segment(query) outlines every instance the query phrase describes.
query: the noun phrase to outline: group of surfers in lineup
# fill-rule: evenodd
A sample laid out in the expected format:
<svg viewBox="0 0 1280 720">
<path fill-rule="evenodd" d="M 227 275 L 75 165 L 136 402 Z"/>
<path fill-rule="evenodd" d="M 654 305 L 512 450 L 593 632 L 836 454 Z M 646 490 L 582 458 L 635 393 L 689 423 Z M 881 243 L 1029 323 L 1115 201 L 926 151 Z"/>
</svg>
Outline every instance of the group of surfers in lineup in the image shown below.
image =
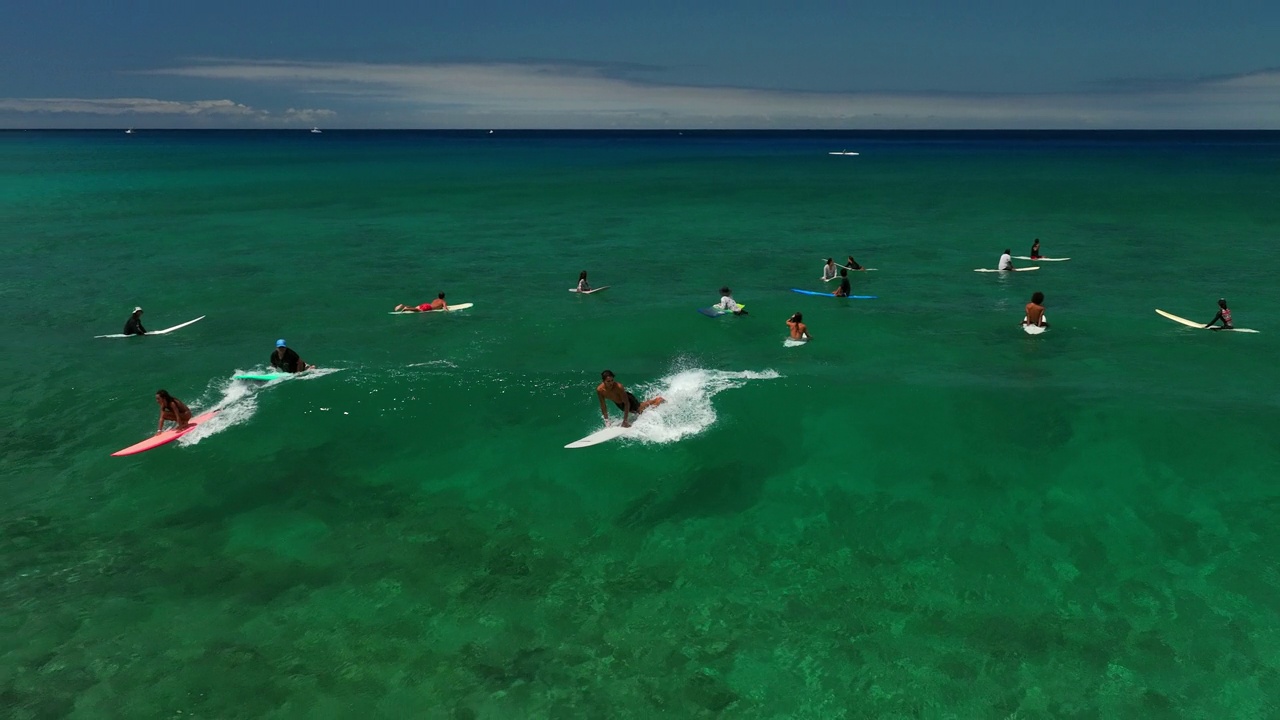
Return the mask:
<svg viewBox="0 0 1280 720">
<path fill-rule="evenodd" d="M 601 413 L 606 425 L 610 422 L 607 402 L 613 402 L 623 414 L 622 427 L 630 427 L 633 417 L 666 401 L 660 395 L 641 402 L 618 381 L 611 369 L 601 372 L 601 382 L 596 389 Z M 174 429 L 182 429 L 190 424 L 192 414 L 187 405 L 161 388 L 155 396 L 160 409 L 157 433 L 162 431 L 166 422 L 174 422 Z M 844 265 L 837 265 L 830 256 L 823 265 L 822 281 L 830 281 L 840 277 L 840 285 L 832 294 L 837 297 L 848 297 L 851 292 L 848 272 L 867 270 L 850 255 Z M 283 373 L 299 373 L 315 367 L 302 361 L 297 352 L 287 346 L 285 339 L 278 339 L 269 360 L 272 367 Z M 1050 327 L 1045 320 L 1044 293 L 1037 291 L 1026 305 L 1023 325 Z M 395 307 L 395 312 L 426 312 L 448 310 L 444 292 L 440 292 L 435 300 L 417 305 L 401 304 Z M 811 338 L 801 312 L 796 312 L 786 320 L 791 341 L 806 342 Z M 749 313 L 732 298 L 731 288 L 725 286 L 720 289 L 721 299 L 715 308 L 723 312 L 741 316 Z M 1218 313 L 1204 328 L 1212 328 L 1221 321 L 1221 329 L 1233 329 L 1232 314 L 1225 299 L 1218 299 Z M 136 307 L 122 330 L 124 335 L 146 335 L 141 319 L 143 308 Z M 1000 271 L 1014 271 L 1010 249 L 1005 249 L 997 266 Z M 583 270 L 579 275 L 577 291 L 581 293 L 591 290 L 587 271 Z M 1030 260 L 1041 260 L 1040 242 L 1036 237 L 1029 253 Z"/>
<path fill-rule="evenodd" d="M 175 430 L 186 428 L 191 423 L 192 413 L 186 404 L 173 396 L 163 388 L 155 393 L 155 398 L 160 409 L 157 434 L 163 431 L 166 422 L 172 422 Z M 270 365 L 281 373 L 296 374 L 316 367 L 303 361 L 295 350 L 288 347 L 285 339 L 281 338 L 276 341 L 276 346 L 269 359 Z M 140 306 L 135 308 L 124 327 L 123 335 L 147 335 L 141 320 L 143 310 Z"/>
</svg>

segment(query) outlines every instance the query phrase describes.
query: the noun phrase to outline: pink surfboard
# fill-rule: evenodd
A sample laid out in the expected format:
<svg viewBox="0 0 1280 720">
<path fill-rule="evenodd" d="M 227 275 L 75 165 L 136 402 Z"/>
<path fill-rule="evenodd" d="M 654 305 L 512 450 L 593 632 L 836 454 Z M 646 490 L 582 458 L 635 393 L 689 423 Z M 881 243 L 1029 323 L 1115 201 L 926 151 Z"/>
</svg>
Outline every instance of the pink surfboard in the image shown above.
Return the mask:
<svg viewBox="0 0 1280 720">
<path fill-rule="evenodd" d="M 218 411 L 212 411 L 193 418 L 187 427 L 180 429 L 169 429 L 154 435 L 140 442 L 113 453 L 112 456 L 125 456 L 137 454 L 173 442 L 193 430 L 199 425 L 214 417 Z"/>
</svg>

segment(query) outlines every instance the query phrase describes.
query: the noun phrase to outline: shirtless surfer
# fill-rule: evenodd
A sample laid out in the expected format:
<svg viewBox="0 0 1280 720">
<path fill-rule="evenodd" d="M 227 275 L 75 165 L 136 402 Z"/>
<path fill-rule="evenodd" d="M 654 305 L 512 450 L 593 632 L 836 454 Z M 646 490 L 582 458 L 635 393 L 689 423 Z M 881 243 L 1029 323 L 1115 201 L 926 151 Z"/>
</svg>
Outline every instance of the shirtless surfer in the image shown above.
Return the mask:
<svg viewBox="0 0 1280 720">
<path fill-rule="evenodd" d="M 1030 302 L 1025 306 L 1025 317 L 1022 325 L 1033 325 L 1047 328 L 1049 324 L 1044 319 L 1044 315 L 1045 309 L 1043 305 L 1045 299 L 1043 292 L 1035 292 L 1032 297 Z"/>
<path fill-rule="evenodd" d="M 798 312 L 785 321 L 790 330 L 790 339 L 800 341 L 807 341 L 811 339 L 806 326 L 803 322 L 802 313 Z"/>
<path fill-rule="evenodd" d="M 397 305 L 393 312 L 425 312 L 443 310 L 447 310 L 448 308 L 445 298 L 445 293 L 441 291 L 436 299 L 428 303 L 424 303 L 416 306 L 412 305 Z"/>
<path fill-rule="evenodd" d="M 596 389 L 599 400 L 601 413 L 607 427 L 609 423 L 609 414 L 607 408 L 606 401 L 613 401 L 623 413 L 622 427 L 631 427 L 630 414 L 639 415 L 648 408 L 665 402 L 664 398 L 660 396 L 641 402 L 631 393 L 616 381 L 614 373 L 607 369 L 601 372 L 602 382 Z"/>
</svg>

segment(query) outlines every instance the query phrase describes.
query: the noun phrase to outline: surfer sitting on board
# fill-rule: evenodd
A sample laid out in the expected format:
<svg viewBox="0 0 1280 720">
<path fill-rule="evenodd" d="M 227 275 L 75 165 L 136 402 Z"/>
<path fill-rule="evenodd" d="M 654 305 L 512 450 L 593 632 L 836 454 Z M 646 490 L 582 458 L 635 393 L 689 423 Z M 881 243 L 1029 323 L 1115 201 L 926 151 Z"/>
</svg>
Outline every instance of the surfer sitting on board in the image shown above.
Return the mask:
<svg viewBox="0 0 1280 720">
<path fill-rule="evenodd" d="M 1043 317 L 1045 310 L 1043 305 L 1044 301 L 1044 294 L 1041 292 L 1035 292 L 1032 297 L 1030 302 L 1025 306 L 1025 317 L 1022 325 L 1033 325 L 1043 327 L 1048 327 L 1048 323 L 1044 321 Z"/>
<path fill-rule="evenodd" d="M 1016 271 L 1016 268 L 1012 265 L 1011 249 L 1005 249 L 1001 257 L 997 266 L 997 269 L 1001 271 Z"/>
<path fill-rule="evenodd" d="M 716 308 L 725 312 L 730 312 L 736 315 L 747 315 L 746 309 L 738 309 L 738 303 L 732 298 L 730 288 L 726 286 L 719 289 L 722 297 Z"/>
<path fill-rule="evenodd" d="M 786 321 L 786 323 L 790 330 L 790 335 L 791 339 L 799 341 L 807 341 L 811 339 L 808 332 L 807 327 L 803 322 L 802 313 L 798 312 Z"/>
<path fill-rule="evenodd" d="M 591 289 L 587 279 L 587 271 L 583 270 L 580 274 L 577 287 L 577 292 L 586 292 Z"/>
<path fill-rule="evenodd" d="M 160 407 L 160 415 L 157 430 L 157 434 L 161 432 L 166 421 L 175 422 L 175 429 L 181 429 L 189 426 L 192 416 L 191 411 L 183 402 L 172 396 L 163 388 L 156 392 L 156 401 Z"/>
<path fill-rule="evenodd" d="M 1232 316 L 1225 299 L 1218 299 L 1219 309 L 1213 320 L 1205 326 L 1205 328 L 1222 329 L 1234 329 L 1233 326 Z M 1219 321 L 1223 323 L 1222 328 L 1217 328 L 1213 326 Z"/>
<path fill-rule="evenodd" d="M 424 303 L 416 306 L 412 305 L 397 305 L 394 312 L 427 312 L 437 310 L 447 310 L 448 307 L 445 301 L 445 292 L 440 292 L 437 298 L 429 303 Z"/>
<path fill-rule="evenodd" d="M 856 261 L 851 254 L 847 258 L 845 267 L 850 270 L 859 271 L 865 270 L 865 268 L 856 262 Z"/>
<path fill-rule="evenodd" d="M 631 427 L 630 414 L 638 415 L 648 408 L 665 402 L 664 398 L 660 396 L 641 402 L 616 381 L 614 373 L 607 369 L 601 372 L 602 382 L 596 389 L 599 400 L 601 413 L 606 425 L 610 423 L 606 400 L 614 402 L 623 413 L 622 427 Z"/>
<path fill-rule="evenodd" d="M 1030 251 L 1029 256 L 1031 260 L 1036 260 L 1041 259 L 1040 246 L 1040 242 L 1037 237 L 1034 241 Z"/>
<path fill-rule="evenodd" d="M 836 297 L 849 297 L 851 292 L 851 288 L 847 269 L 841 269 L 840 273 L 841 283 L 838 289 L 832 294 Z"/>
<path fill-rule="evenodd" d="M 141 316 L 143 312 L 142 307 L 136 307 L 129 319 L 127 320 L 123 330 L 123 335 L 145 335 L 146 331 L 141 322 Z"/>
<path fill-rule="evenodd" d="M 822 280 L 825 282 L 835 279 L 837 272 L 837 268 L 833 258 L 828 258 L 822 270 Z"/>
<path fill-rule="evenodd" d="M 314 367 L 304 363 L 296 352 L 288 347 L 284 339 L 278 339 L 276 343 L 276 350 L 270 355 L 270 365 L 286 373 L 298 373 Z"/>
</svg>

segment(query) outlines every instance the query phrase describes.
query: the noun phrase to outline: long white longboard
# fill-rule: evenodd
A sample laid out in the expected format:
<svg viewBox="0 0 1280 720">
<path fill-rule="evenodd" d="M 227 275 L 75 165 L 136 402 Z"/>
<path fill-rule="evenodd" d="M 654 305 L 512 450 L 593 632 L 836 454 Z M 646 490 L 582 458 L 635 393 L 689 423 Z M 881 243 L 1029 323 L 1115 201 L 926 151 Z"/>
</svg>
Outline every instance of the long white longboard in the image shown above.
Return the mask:
<svg viewBox="0 0 1280 720">
<path fill-rule="evenodd" d="M 1004 272 L 1019 272 L 1034 271 L 1040 269 L 1039 266 L 1031 266 L 1029 267 L 1016 268 L 1012 270 L 986 269 L 984 268 L 974 269 L 975 272 L 989 273 Z"/>
<path fill-rule="evenodd" d="M 591 294 L 607 289 L 612 286 L 603 286 L 594 288 L 584 291 L 580 291 L 576 288 L 570 288 L 569 292 L 582 294 L 587 295 Z"/>
<path fill-rule="evenodd" d="M 1228 328 L 1217 327 L 1205 328 L 1203 324 L 1180 317 L 1156 308 L 1155 312 L 1164 317 L 1191 328 L 1246 333 L 1257 333 L 1260 331 L 1244 328 Z"/>
<path fill-rule="evenodd" d="M 579 440 L 566 445 L 565 448 L 572 449 L 587 447 L 595 445 L 618 438 L 631 432 L 631 428 L 624 428 L 620 424 L 606 427 L 599 430 Z"/>
<path fill-rule="evenodd" d="M 1060 262 L 1069 260 L 1072 258 L 1059 258 L 1039 257 L 1033 258 L 1029 256 L 1014 256 L 1014 259 L 1043 262 Z"/>
<path fill-rule="evenodd" d="M 441 311 L 393 311 L 388 314 L 399 315 L 406 315 L 410 314 L 425 315 L 438 313 Z M 449 312 L 454 312 L 467 309 L 473 307 L 473 303 L 460 303 L 462 304 L 448 305 L 446 309 Z"/>
<path fill-rule="evenodd" d="M 188 326 L 203 319 L 207 316 L 201 316 L 194 319 L 172 327 L 155 331 L 150 331 L 142 335 L 114 334 L 95 336 L 95 338 L 121 338 L 147 336 L 160 335 L 164 335 Z"/>
</svg>

